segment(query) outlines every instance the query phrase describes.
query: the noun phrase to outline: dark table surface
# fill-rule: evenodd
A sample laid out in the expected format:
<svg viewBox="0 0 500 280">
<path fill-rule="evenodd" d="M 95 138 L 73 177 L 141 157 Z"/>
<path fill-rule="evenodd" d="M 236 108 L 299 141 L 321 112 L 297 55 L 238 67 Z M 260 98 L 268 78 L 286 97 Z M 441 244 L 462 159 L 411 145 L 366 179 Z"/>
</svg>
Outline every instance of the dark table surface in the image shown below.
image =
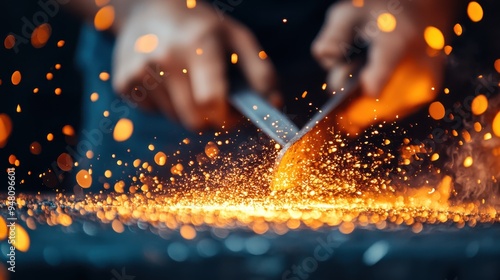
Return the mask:
<svg viewBox="0 0 500 280">
<path fill-rule="evenodd" d="M 272 233 L 258 235 L 248 230 L 238 229 L 233 230 L 209 228 L 198 232 L 194 240 L 184 240 L 177 231 L 163 230 L 143 224 L 126 228 L 123 233 L 115 233 L 110 226 L 88 221 L 78 221 L 68 227 L 40 225 L 33 231 L 29 230 L 31 245 L 27 253 L 18 252 L 16 260 L 16 273 L 8 273 L 10 279 L 134 279 L 340 279 L 491 279 L 500 279 L 500 229 L 499 225 L 479 224 L 473 228 L 467 227 L 459 229 L 452 224 L 424 225 L 423 231 L 417 234 L 412 232 L 411 228 L 403 226 L 388 230 L 358 228 L 348 235 L 343 234 L 336 228 L 322 228 L 318 230 L 303 229 L 291 231 L 283 235 Z M 4 259 L 7 245 L 4 241 L 0 247 Z"/>
</svg>

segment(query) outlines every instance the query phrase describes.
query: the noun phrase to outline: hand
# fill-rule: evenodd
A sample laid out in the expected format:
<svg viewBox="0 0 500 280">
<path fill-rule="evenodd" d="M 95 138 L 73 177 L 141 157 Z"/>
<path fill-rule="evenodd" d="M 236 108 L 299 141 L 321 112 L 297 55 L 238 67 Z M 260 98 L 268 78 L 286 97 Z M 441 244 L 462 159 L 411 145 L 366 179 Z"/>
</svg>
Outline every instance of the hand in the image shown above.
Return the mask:
<svg viewBox="0 0 500 280">
<path fill-rule="evenodd" d="M 329 71 L 327 82 L 330 89 L 338 91 L 344 85 L 355 65 L 353 55 L 368 47 L 366 64 L 361 71 L 359 78 L 363 94 L 340 113 L 338 121 L 342 130 L 355 134 L 366 128 L 375 122 L 384 121 L 392 121 L 413 112 L 420 106 L 434 99 L 441 84 L 445 55 L 442 50 L 431 49 L 424 39 L 424 30 L 429 26 L 438 27 L 446 36 L 451 30 L 451 21 L 453 13 L 452 1 L 408 1 L 373 0 L 364 2 L 363 7 L 355 7 L 352 0 L 333 5 L 328 12 L 324 26 L 312 45 L 312 53 L 323 67 Z M 383 18 L 377 23 L 378 15 L 388 12 L 395 17 L 395 29 L 391 28 L 391 18 Z"/>
<path fill-rule="evenodd" d="M 233 52 L 238 54 L 238 64 L 250 85 L 258 92 L 266 94 L 276 103 L 281 102 L 280 95 L 275 90 L 275 71 L 269 59 L 260 59 L 258 53 L 262 50 L 256 39 L 247 28 L 234 20 L 227 17 L 221 21 L 211 6 L 200 2 L 194 9 L 188 9 L 183 1 L 136 1 L 137 3 L 127 16 L 120 28 L 114 53 L 113 70 L 113 85 L 116 91 L 123 94 L 133 92 L 134 88 L 146 82 L 151 71 L 164 71 L 164 81 L 155 87 L 149 87 L 146 98 L 140 103 L 142 107 L 159 109 L 166 115 L 179 121 L 188 129 L 197 130 L 211 126 L 219 128 L 230 120 L 227 101 L 228 85 L 226 74 L 226 66 L 229 62 L 229 53 Z M 146 39 L 144 49 L 137 45 L 139 37 L 150 34 L 149 45 Z"/>
</svg>

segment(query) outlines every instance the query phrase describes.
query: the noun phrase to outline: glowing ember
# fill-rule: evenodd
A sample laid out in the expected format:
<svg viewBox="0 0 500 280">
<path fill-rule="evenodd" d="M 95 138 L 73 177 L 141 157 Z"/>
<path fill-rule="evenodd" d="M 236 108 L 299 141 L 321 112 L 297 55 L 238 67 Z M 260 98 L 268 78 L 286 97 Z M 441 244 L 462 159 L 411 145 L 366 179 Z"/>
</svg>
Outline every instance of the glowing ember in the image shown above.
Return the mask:
<svg viewBox="0 0 500 280">
<path fill-rule="evenodd" d="M 458 23 L 456 24 L 455 24 L 453 28 L 454 32 L 457 36 L 461 36 L 463 31 L 462 26 Z"/>
<path fill-rule="evenodd" d="M 236 53 L 232 53 L 231 56 L 231 62 L 232 64 L 236 64 L 238 61 L 238 55 Z"/>
<path fill-rule="evenodd" d="M 259 58 L 263 60 L 267 59 L 268 56 L 267 55 L 265 51 L 260 51 L 258 54 Z"/>
<path fill-rule="evenodd" d="M 46 45 L 47 42 L 50 37 L 52 31 L 51 26 L 47 23 L 45 23 L 41 25 L 37 27 L 36 27 L 31 36 L 31 44 L 36 48 L 40 48 Z"/>
<path fill-rule="evenodd" d="M 133 132 L 134 127 L 132 121 L 128 119 L 124 118 L 121 118 L 117 123 L 113 131 L 113 136 L 114 140 L 118 142 L 122 142 L 128 140 L 131 136 Z"/>
<path fill-rule="evenodd" d="M 30 145 L 30 152 L 35 155 L 39 155 L 41 153 L 42 149 L 41 145 L 37 142 L 36 141 L 34 142 Z"/>
<path fill-rule="evenodd" d="M 21 81 L 21 76 L 22 78 L 20 71 L 14 71 L 11 77 L 11 81 L 13 85 L 18 85 Z"/>
<path fill-rule="evenodd" d="M 471 109 L 474 115 L 480 115 L 487 111 L 488 105 L 488 100 L 486 96 L 481 94 L 481 95 L 476 96 L 473 100 L 471 104 Z"/>
<path fill-rule="evenodd" d="M 84 188 L 88 188 L 91 186 L 92 182 L 92 178 L 88 171 L 86 170 L 81 170 L 77 173 L 76 178 L 76 180 L 80 187 Z"/>
<path fill-rule="evenodd" d="M 99 10 L 96 14 L 94 18 L 94 25 L 97 30 L 102 31 L 109 29 L 112 25 L 114 21 L 115 13 L 114 7 L 109 5 L 101 8 Z"/>
<path fill-rule="evenodd" d="M 500 73 L 500 59 L 496 59 L 494 63 L 494 67 L 497 72 Z"/>
<path fill-rule="evenodd" d="M 214 159 L 219 153 L 219 149 L 215 143 L 213 142 L 208 142 L 205 147 L 205 154 L 210 158 Z"/>
<path fill-rule="evenodd" d="M 100 80 L 104 81 L 108 81 L 110 77 L 110 74 L 106 72 L 101 72 L 99 75 Z"/>
<path fill-rule="evenodd" d="M 155 155 L 154 160 L 157 165 L 162 166 L 166 164 L 167 158 L 166 154 L 160 151 L 156 154 Z"/>
<path fill-rule="evenodd" d="M 443 119 L 445 115 L 445 109 L 441 102 L 437 101 L 432 103 L 431 103 L 429 107 L 429 113 L 433 119 L 438 120 Z"/>
<path fill-rule="evenodd" d="M 15 36 L 11 34 L 8 34 L 4 40 L 4 46 L 6 49 L 10 49 L 14 47 L 16 42 Z"/>
<path fill-rule="evenodd" d="M 432 26 L 427 26 L 424 32 L 424 38 L 426 42 L 431 48 L 436 50 L 440 50 L 444 47 L 445 43 L 444 37 L 441 31 L 437 28 Z"/>
<path fill-rule="evenodd" d="M 75 131 L 73 127 L 70 125 L 64 125 L 62 129 L 62 133 L 67 136 L 73 136 L 75 135 Z"/>
<path fill-rule="evenodd" d="M 467 7 L 467 13 L 472 22 L 480 22 L 483 17 L 483 10 L 481 6 L 478 2 L 473 1 L 469 3 Z"/>
<path fill-rule="evenodd" d="M 70 155 L 66 153 L 62 153 L 57 159 L 57 161 L 56 161 L 59 168 L 64 171 L 69 171 L 72 169 L 73 165 L 73 161 Z"/>
<path fill-rule="evenodd" d="M 186 0 L 186 4 L 187 8 L 191 9 L 196 7 L 196 0 Z"/>
<path fill-rule="evenodd" d="M 495 116 L 492 123 L 492 129 L 495 136 L 500 137 L 500 112 L 498 112 Z"/>
<path fill-rule="evenodd" d="M 9 137 L 12 131 L 12 122 L 10 118 L 7 114 L 0 114 L 0 148 L 3 148 L 6 144 Z"/>
<path fill-rule="evenodd" d="M 388 13 L 383 13 L 379 15 L 377 19 L 377 25 L 380 30 L 384 32 L 392 32 L 396 27 L 396 19 L 392 14 Z"/>
</svg>

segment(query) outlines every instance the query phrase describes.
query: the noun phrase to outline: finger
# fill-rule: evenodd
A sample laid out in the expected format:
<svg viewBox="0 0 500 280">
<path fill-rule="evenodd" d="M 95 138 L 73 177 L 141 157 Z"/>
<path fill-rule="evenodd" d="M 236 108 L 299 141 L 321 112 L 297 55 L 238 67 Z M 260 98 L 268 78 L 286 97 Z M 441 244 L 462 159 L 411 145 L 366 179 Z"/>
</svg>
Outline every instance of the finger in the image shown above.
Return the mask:
<svg viewBox="0 0 500 280">
<path fill-rule="evenodd" d="M 227 38 L 229 46 L 238 54 L 239 60 L 238 64 L 241 68 L 244 75 L 252 87 L 258 92 L 263 94 L 274 106 L 281 106 L 282 101 L 282 97 L 280 93 L 277 89 L 276 74 L 273 64 L 264 54 L 258 55 L 263 50 L 257 40 L 247 28 L 240 24 L 232 20 L 229 20 L 226 25 L 228 38 Z"/>
<path fill-rule="evenodd" d="M 313 55 L 324 68 L 328 70 L 335 66 L 336 63 L 342 62 L 347 60 L 351 49 L 355 31 L 354 28 L 357 23 L 360 22 L 362 14 L 359 8 L 355 8 L 350 2 L 342 2 L 331 7 L 327 13 L 327 20 L 314 41 L 311 47 L 311 51 Z"/>
<path fill-rule="evenodd" d="M 347 81 L 351 76 L 351 75 L 357 66 L 355 63 L 342 63 L 344 64 L 339 64 L 335 67 L 328 73 L 327 82 L 329 89 L 333 90 L 338 91 L 345 87 L 347 83 Z"/>
<path fill-rule="evenodd" d="M 188 75 L 183 73 L 178 69 L 167 78 L 166 85 L 167 94 L 155 95 L 163 111 L 168 115 L 169 108 L 168 103 L 169 99 L 177 117 L 181 123 L 187 128 L 194 131 L 200 130 L 206 126 L 206 122 L 201 112 L 198 110 L 193 98 L 191 86 Z"/>
<path fill-rule="evenodd" d="M 368 54 L 368 59 L 367 64 L 361 73 L 361 84 L 365 95 L 373 97 L 378 97 L 399 63 L 403 58 L 407 45 L 405 41 L 401 36 L 388 35 L 380 34 L 370 47 Z"/>
<path fill-rule="evenodd" d="M 203 39 L 197 46 L 203 50 L 200 56 L 193 51 L 191 56 L 188 57 L 188 68 L 192 91 L 195 104 L 202 113 L 208 118 L 208 122 L 215 126 L 220 126 L 226 121 L 228 108 L 227 101 L 228 82 L 226 78 L 226 63 L 224 59 L 223 50 L 221 43 L 217 37 L 212 36 Z"/>
</svg>

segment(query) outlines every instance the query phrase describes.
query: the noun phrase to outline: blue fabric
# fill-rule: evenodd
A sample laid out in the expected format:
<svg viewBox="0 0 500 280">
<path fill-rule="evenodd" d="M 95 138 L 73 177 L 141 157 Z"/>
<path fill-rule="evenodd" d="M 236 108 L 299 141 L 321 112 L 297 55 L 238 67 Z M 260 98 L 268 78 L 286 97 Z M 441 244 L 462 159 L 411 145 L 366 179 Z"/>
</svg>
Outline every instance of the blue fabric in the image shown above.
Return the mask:
<svg viewBox="0 0 500 280">
<path fill-rule="evenodd" d="M 95 31 L 94 27 L 83 25 L 79 45 L 77 52 L 77 63 L 83 74 L 83 89 L 82 128 L 78 144 L 75 149 L 79 158 L 79 168 L 92 168 L 93 188 L 98 189 L 102 188 L 103 181 L 113 183 L 117 180 L 125 180 L 129 182 L 130 177 L 138 174 L 137 170 L 132 164 L 135 159 L 154 165 L 157 174 L 161 177 L 167 178 L 171 176 L 170 169 L 171 161 L 162 168 L 154 164 L 154 156 L 158 151 L 162 151 L 169 156 L 180 149 L 184 151 L 184 156 L 191 156 L 185 151 L 189 150 L 193 153 L 202 152 L 205 144 L 213 137 L 213 132 L 206 132 L 203 137 L 188 131 L 178 124 L 166 118 L 163 114 L 146 112 L 128 103 L 116 94 L 112 90 L 111 80 L 103 81 L 98 77 L 102 71 L 111 73 L 111 63 L 114 40 L 105 33 Z M 118 142 L 113 139 L 113 129 L 120 118 L 130 119 L 134 125 L 134 130 L 132 136 L 124 142 Z M 188 137 L 191 141 L 188 147 L 182 148 L 181 141 Z M 111 179 L 104 178 L 104 170 L 110 170 L 113 175 Z M 90 97 L 95 91 L 100 96 L 96 102 L 91 101 Z M 92 150 L 94 154 L 93 158 L 89 159 L 85 156 L 86 150 Z M 147 149 L 151 143 L 155 146 L 154 152 Z M 103 111 L 109 111 L 109 116 L 104 118 Z M 122 161 L 122 165 L 117 164 L 118 159 Z"/>
</svg>

